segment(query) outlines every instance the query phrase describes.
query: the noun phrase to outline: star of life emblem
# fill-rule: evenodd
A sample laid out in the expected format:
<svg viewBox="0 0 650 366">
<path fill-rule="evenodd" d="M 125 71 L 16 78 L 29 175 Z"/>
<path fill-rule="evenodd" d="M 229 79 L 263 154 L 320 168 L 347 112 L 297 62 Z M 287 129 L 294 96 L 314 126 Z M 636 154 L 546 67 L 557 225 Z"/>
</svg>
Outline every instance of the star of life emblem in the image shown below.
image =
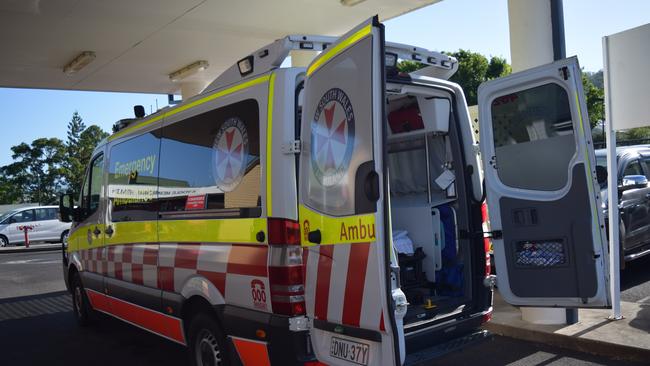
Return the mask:
<svg viewBox="0 0 650 366">
<path fill-rule="evenodd" d="M 325 187 L 336 185 L 347 173 L 354 147 L 354 131 L 355 119 L 352 105 L 346 93 L 338 88 L 331 88 L 321 98 L 316 109 L 312 123 L 311 142 L 311 152 L 312 170 L 319 183 Z"/>
<path fill-rule="evenodd" d="M 235 189 L 241 181 L 246 171 L 248 155 L 248 136 L 246 128 L 243 122 L 238 117 L 233 117 L 226 120 L 222 125 L 217 133 L 213 143 L 213 173 L 215 180 L 216 186 L 224 192 L 229 192 Z"/>
</svg>

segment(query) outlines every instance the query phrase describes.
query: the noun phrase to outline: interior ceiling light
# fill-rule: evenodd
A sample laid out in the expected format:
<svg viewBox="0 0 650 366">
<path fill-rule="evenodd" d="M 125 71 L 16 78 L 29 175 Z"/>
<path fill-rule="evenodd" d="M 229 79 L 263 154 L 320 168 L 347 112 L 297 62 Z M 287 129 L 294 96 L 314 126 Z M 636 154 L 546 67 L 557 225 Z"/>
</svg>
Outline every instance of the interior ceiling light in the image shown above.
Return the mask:
<svg viewBox="0 0 650 366">
<path fill-rule="evenodd" d="M 360 3 L 366 1 L 364 0 L 340 0 L 340 2 L 342 5 L 351 7 L 356 5 Z"/>
<path fill-rule="evenodd" d="M 169 74 L 169 78 L 172 82 L 176 82 L 206 69 L 209 67 L 209 63 L 204 60 L 200 60 L 186 66 L 180 69 Z"/>
<path fill-rule="evenodd" d="M 96 57 L 95 52 L 91 51 L 84 51 L 66 65 L 64 66 L 63 71 L 66 75 L 71 75 L 76 73 L 92 62 Z"/>
</svg>

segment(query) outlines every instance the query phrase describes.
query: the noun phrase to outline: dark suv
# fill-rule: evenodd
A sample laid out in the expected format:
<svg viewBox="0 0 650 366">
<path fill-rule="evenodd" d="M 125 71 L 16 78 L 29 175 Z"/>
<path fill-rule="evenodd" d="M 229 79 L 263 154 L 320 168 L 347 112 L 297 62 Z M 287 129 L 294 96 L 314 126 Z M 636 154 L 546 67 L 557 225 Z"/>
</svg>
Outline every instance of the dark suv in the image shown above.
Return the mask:
<svg viewBox="0 0 650 366">
<path fill-rule="evenodd" d="M 648 183 L 650 176 L 650 144 L 640 146 L 617 147 L 619 205 L 620 211 L 620 234 L 622 265 L 622 269 L 625 261 L 629 261 L 650 254 L 650 187 Z M 601 195 L 603 199 L 603 206 L 606 222 L 608 212 L 606 170 L 607 165 L 605 149 L 595 150 L 598 176 L 601 188 Z"/>
</svg>

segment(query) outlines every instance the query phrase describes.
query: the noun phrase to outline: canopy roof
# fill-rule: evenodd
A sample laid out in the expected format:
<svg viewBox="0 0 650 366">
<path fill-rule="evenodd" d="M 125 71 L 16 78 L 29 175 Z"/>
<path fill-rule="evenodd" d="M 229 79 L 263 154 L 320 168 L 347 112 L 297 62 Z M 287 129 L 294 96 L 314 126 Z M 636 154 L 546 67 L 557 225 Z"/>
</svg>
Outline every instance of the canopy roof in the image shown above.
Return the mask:
<svg viewBox="0 0 650 366">
<path fill-rule="evenodd" d="M 440 0 L 367 0 L 353 6 L 343 6 L 340 0 L 240 0 L 236 1 L 214 0 L 107 0 L 7 0 L 0 3 L 0 86 L 98 91 L 112 91 L 158 93 L 166 94 L 178 92 L 180 84 L 170 81 L 169 74 L 199 60 L 209 61 L 209 68 L 184 80 L 198 80 L 206 84 L 239 59 L 270 42 L 289 34 L 307 34 L 340 35 L 369 17 L 378 14 L 383 21 L 436 2 Z M 62 69 L 84 51 L 92 51 L 97 56 L 91 63 L 72 75 L 65 74 Z"/>
</svg>

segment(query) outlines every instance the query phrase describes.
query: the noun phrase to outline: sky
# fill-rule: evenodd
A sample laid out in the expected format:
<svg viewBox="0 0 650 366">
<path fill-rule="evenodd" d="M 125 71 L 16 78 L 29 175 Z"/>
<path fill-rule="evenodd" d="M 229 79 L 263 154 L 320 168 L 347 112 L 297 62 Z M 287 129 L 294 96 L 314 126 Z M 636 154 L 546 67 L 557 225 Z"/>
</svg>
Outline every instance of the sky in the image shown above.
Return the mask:
<svg viewBox="0 0 650 366">
<path fill-rule="evenodd" d="M 78 111 L 87 125 L 96 124 L 108 132 L 116 120 L 133 117 L 133 105 L 142 104 L 148 113 L 167 105 L 167 95 L 66 91 L 0 88 L 0 109 L 4 112 L 0 116 L 0 166 L 12 162 L 10 146 L 42 137 L 58 137 L 65 140 L 67 125 L 74 111 Z M 386 22 L 386 37 L 388 41 L 411 44 L 437 51 L 454 51 L 461 48 L 491 56 L 510 57 L 507 9 L 507 0 L 446 0 Z M 602 37 L 650 22 L 650 0 L 564 0 L 564 18 L 567 56 L 577 55 L 581 65 L 586 71 L 596 71 L 602 69 Z"/>
</svg>

